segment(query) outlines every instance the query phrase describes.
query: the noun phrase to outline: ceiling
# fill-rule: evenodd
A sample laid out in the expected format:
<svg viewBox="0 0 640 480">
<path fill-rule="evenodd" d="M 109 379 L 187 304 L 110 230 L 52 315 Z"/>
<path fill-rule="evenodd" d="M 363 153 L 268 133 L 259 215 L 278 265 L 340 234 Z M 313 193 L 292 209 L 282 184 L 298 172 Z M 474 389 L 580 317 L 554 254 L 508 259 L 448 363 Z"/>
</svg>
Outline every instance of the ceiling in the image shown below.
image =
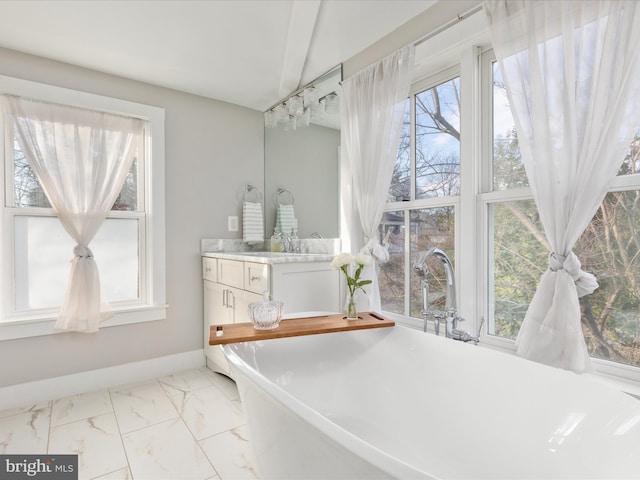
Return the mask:
<svg viewBox="0 0 640 480">
<path fill-rule="evenodd" d="M 2 0 L 0 4 L 0 46 L 132 79 L 220 100 L 262 111 L 338 64 L 347 60 L 434 4 L 437 0 L 202 0 L 198 1 L 148 0 L 111 1 L 95 0 L 54 0 L 46 1 Z"/>
</svg>

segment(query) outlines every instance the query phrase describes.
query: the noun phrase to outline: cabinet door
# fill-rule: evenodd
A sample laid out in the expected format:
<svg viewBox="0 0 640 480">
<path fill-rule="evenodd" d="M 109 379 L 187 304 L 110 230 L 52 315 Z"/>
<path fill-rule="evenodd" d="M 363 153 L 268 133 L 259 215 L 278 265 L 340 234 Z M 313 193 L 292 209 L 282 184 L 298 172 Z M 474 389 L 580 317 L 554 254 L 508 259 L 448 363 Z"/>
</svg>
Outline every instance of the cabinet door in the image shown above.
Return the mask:
<svg viewBox="0 0 640 480">
<path fill-rule="evenodd" d="M 210 325 L 219 324 L 233 323 L 233 313 L 228 300 L 230 296 L 228 292 L 230 288 L 216 282 L 204 281 L 204 309 L 205 325 L 210 326 Z"/>
<path fill-rule="evenodd" d="M 209 344 L 210 329 L 211 325 L 233 323 L 233 310 L 230 306 L 229 300 L 231 296 L 229 292 L 230 288 L 224 285 L 218 283 L 205 280 L 203 283 L 204 287 L 204 347 L 205 353 L 208 359 L 207 364 L 211 369 L 229 376 L 231 375 L 227 360 L 222 351 L 221 347 L 217 345 L 213 346 Z"/>
<path fill-rule="evenodd" d="M 331 268 L 330 262 L 310 262 L 308 263 L 288 263 L 272 265 L 272 299 L 283 301 L 285 314 L 314 311 L 333 312 L 341 312 L 340 279 L 340 271 Z"/>
<path fill-rule="evenodd" d="M 233 318 L 234 323 L 239 323 L 250 322 L 248 307 L 250 303 L 263 301 L 263 296 L 259 294 L 254 293 L 243 290 L 231 288 L 230 291 L 229 300 L 232 306 Z"/>
</svg>

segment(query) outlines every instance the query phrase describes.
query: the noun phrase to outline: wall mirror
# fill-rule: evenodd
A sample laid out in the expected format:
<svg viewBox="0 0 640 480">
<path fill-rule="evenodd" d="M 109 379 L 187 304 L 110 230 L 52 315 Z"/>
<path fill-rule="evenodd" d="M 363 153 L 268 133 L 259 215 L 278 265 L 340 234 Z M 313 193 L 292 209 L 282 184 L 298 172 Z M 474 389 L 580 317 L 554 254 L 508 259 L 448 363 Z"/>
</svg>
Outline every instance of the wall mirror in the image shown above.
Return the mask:
<svg viewBox="0 0 640 480">
<path fill-rule="evenodd" d="M 325 238 L 339 238 L 339 177 L 340 117 L 342 67 L 339 65 L 265 112 L 265 184 L 264 188 L 265 224 L 267 239 L 273 234 L 276 218 L 277 203 L 293 202 L 298 227 L 297 233 L 300 238 L 309 238 L 313 232 L 318 232 Z"/>
</svg>

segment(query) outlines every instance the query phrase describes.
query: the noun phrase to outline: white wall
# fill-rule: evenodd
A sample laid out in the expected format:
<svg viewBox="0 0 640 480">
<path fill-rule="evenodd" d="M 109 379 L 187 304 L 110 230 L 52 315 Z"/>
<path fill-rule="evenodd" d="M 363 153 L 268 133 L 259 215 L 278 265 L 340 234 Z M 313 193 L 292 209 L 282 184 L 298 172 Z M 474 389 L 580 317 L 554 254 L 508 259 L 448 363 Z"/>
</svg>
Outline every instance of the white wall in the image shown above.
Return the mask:
<svg viewBox="0 0 640 480">
<path fill-rule="evenodd" d="M 164 108 L 166 124 L 166 260 L 168 313 L 167 320 L 101 329 L 97 334 L 67 333 L 0 342 L 0 387 L 107 367 L 200 349 L 203 345 L 201 268 L 199 252 L 201 238 L 240 238 L 238 233 L 227 233 L 227 215 L 240 215 L 242 190 L 247 183 L 262 185 L 264 180 L 263 113 L 230 104 L 121 78 L 0 48 L 0 74 L 117 98 Z"/>
<path fill-rule="evenodd" d="M 479 6 L 483 0 L 465 0 L 447 1 L 443 0 L 421 13 L 373 44 L 349 59 L 343 62 L 343 79 L 347 78 L 397 50 L 409 44 L 418 42 L 439 32 L 456 21 L 467 12 Z"/>
</svg>

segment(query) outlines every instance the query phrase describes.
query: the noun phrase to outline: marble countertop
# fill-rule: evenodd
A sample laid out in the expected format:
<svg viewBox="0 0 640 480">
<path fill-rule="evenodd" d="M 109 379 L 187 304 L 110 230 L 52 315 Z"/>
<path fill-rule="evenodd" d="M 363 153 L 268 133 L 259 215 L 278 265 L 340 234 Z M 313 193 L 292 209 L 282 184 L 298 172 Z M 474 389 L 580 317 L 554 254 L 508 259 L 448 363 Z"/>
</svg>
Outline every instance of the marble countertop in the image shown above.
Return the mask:
<svg viewBox="0 0 640 480">
<path fill-rule="evenodd" d="M 206 257 L 227 259 L 232 260 L 271 264 L 290 263 L 321 262 L 330 262 L 335 256 L 334 254 L 314 253 L 295 253 L 273 252 L 203 252 L 202 256 Z"/>
</svg>

